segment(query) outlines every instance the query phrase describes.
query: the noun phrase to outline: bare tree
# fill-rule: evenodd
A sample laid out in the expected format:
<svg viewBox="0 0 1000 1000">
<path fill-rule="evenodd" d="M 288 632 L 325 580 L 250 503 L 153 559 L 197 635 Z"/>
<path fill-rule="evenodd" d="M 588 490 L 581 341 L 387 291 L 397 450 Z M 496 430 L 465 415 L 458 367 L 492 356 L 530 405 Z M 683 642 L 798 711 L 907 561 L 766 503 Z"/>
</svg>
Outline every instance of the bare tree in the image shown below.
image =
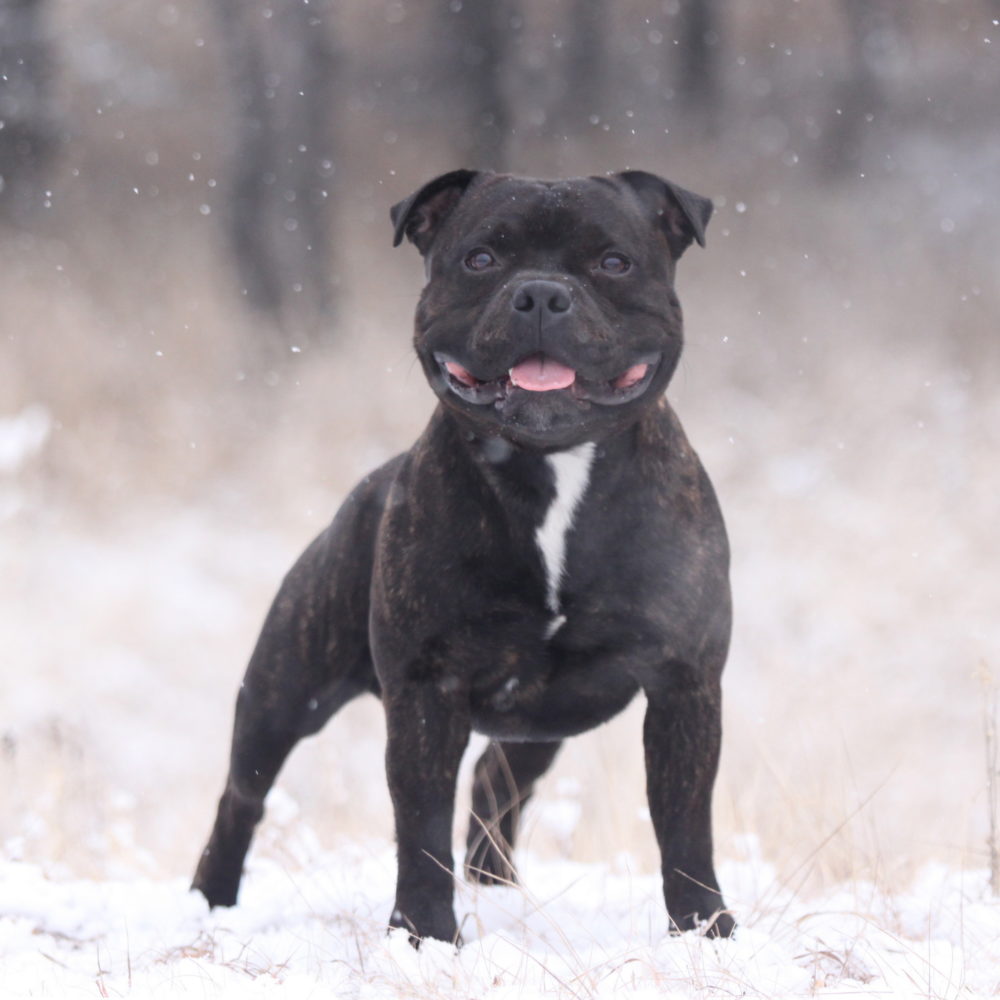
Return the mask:
<svg viewBox="0 0 1000 1000">
<path fill-rule="evenodd" d="M 673 61 L 673 85 L 680 113 L 706 133 L 712 133 L 718 128 L 721 109 L 722 92 L 720 66 L 720 12 L 718 0 L 676 0 L 667 7 L 674 18 L 674 30 L 678 45 L 666 47 L 667 58 Z"/>
<path fill-rule="evenodd" d="M 39 204 L 43 188 L 42 169 L 51 152 L 55 138 L 48 97 L 51 68 L 51 55 L 44 23 L 45 0 L 0 0 L 0 214 L 15 220 L 25 217 Z"/>
<path fill-rule="evenodd" d="M 607 0 L 574 0 L 569 15 L 569 28 L 567 32 L 564 94 L 561 103 L 566 128 L 584 131 L 592 115 L 602 119 L 606 112 L 607 59 L 609 24 Z"/>
<path fill-rule="evenodd" d="M 517 0 L 441 0 L 440 17 L 442 31 L 432 57 L 441 59 L 446 88 L 458 96 L 464 121 L 458 131 L 467 165 L 502 170 L 506 164 L 507 148 L 512 124 L 505 83 L 510 62 L 510 50 L 515 45 L 521 22 Z"/>
<path fill-rule="evenodd" d="M 221 24 L 222 39 L 236 107 L 229 186 L 228 229 L 241 286 L 250 304 L 297 327 L 322 315 L 330 304 L 330 217 L 327 203 L 335 167 L 332 130 L 335 57 L 331 32 L 332 0 L 213 0 Z"/>
<path fill-rule="evenodd" d="M 865 133 L 885 109 L 887 101 L 883 81 L 887 71 L 886 62 L 898 36 L 893 0 L 841 0 L 840 4 L 848 39 L 848 61 L 840 82 L 831 90 L 834 103 L 825 132 L 823 168 L 828 174 L 843 174 L 856 167 L 859 161 Z"/>
</svg>

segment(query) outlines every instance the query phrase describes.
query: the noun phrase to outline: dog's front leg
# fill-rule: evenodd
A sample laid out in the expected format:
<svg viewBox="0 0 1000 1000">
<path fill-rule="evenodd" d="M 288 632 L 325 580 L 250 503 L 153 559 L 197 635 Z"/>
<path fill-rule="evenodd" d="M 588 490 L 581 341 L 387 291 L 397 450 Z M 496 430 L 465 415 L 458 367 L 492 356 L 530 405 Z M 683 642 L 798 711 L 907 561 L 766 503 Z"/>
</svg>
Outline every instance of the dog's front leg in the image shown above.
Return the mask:
<svg viewBox="0 0 1000 1000">
<path fill-rule="evenodd" d="M 397 840 L 398 866 L 396 901 L 389 925 L 408 929 L 415 945 L 424 936 L 458 943 L 458 931 L 453 909 L 452 829 L 457 772 L 471 731 L 468 698 L 429 679 L 395 685 L 384 693 L 387 727 L 386 771 L 394 810 Z"/>
<path fill-rule="evenodd" d="M 665 902 L 673 927 L 678 930 L 696 929 L 702 922 L 711 921 L 706 932 L 713 936 L 730 936 L 735 924 L 725 907 L 714 870 L 711 825 L 711 796 L 718 765 L 721 736 L 721 695 L 718 683 L 691 681 L 647 689 L 648 705 L 644 726 L 644 740 L 650 813 L 661 852 Z"/>
</svg>

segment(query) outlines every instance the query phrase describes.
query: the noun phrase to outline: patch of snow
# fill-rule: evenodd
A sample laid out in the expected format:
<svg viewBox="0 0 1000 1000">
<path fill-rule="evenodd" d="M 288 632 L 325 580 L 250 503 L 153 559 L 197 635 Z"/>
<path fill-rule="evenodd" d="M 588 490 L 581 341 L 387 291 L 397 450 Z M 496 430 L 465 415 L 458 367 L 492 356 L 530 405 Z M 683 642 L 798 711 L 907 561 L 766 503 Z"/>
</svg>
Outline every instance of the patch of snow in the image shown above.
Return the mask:
<svg viewBox="0 0 1000 1000">
<path fill-rule="evenodd" d="M 52 431 L 52 417 L 42 405 L 32 404 L 13 416 L 0 418 L 0 474 L 12 475 L 18 471 L 27 461 L 42 449 Z"/>
<path fill-rule="evenodd" d="M 606 866 L 521 857 L 522 886 L 481 889 L 458 883 L 456 908 L 465 944 L 461 951 L 432 940 L 413 950 L 404 931 L 385 932 L 395 880 L 394 849 L 387 843 L 352 845 L 315 857 L 307 871 L 251 860 L 239 906 L 212 911 L 183 879 L 114 881 L 56 880 L 34 865 L 9 860 L 0 865 L 0 950 L 4 957 L 2 981 L 4 997 L 97 995 L 272 996 L 291 998 L 315 996 L 469 998 L 704 998 L 722 995 L 804 997 L 816 995 L 986 997 L 1000 989 L 1000 902 L 989 894 L 986 874 L 927 866 L 907 891 L 893 895 L 867 884 L 838 887 L 814 898 L 801 898 L 776 882 L 773 871 L 758 858 L 723 863 L 720 871 L 742 923 L 735 939 L 715 942 L 692 933 L 669 936 L 658 876 L 613 871 Z"/>
</svg>

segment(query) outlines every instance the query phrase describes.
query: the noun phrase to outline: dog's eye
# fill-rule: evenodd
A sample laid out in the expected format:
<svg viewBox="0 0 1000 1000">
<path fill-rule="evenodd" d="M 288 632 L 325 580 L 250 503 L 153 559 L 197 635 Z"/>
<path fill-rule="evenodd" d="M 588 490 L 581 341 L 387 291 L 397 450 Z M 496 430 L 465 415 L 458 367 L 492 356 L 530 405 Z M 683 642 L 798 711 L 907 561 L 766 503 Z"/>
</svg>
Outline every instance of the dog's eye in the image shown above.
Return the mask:
<svg viewBox="0 0 1000 1000">
<path fill-rule="evenodd" d="M 609 274 L 618 275 L 626 273 L 632 267 L 631 262 L 628 258 L 621 254 L 612 252 L 604 255 L 600 262 L 600 266 L 601 270 Z"/>
<path fill-rule="evenodd" d="M 496 259 L 490 251 L 482 248 L 478 248 L 467 255 L 464 262 L 466 267 L 472 271 L 482 271 L 492 266 L 496 263 Z"/>
</svg>

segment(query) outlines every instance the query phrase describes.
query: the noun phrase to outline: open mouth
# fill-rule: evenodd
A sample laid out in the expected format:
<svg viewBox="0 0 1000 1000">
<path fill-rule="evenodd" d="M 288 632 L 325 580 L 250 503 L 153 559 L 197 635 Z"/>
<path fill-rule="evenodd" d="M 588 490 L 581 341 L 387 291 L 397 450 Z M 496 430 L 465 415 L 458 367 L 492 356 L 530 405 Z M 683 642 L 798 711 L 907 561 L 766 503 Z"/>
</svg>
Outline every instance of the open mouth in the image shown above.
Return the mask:
<svg viewBox="0 0 1000 1000">
<path fill-rule="evenodd" d="M 435 358 L 446 378 L 450 389 L 467 402 L 483 405 L 491 403 L 500 404 L 515 391 L 538 393 L 567 391 L 575 398 L 605 405 L 618 405 L 636 398 L 643 393 L 651 381 L 660 358 L 659 354 L 640 357 L 632 365 L 611 379 L 602 381 L 585 379 L 574 369 L 543 354 L 534 354 L 511 367 L 506 374 L 491 380 L 479 379 L 459 363 L 442 354 L 436 354 Z"/>
</svg>

